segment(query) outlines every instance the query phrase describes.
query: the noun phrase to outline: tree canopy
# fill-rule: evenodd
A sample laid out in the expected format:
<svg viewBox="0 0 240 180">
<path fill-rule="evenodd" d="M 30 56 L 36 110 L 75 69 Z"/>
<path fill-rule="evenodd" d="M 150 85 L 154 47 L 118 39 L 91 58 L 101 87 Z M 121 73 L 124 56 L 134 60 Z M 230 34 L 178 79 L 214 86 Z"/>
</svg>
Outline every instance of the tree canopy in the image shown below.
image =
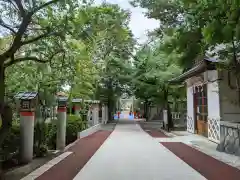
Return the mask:
<svg viewBox="0 0 240 180">
<path fill-rule="evenodd" d="M 131 30 L 129 28 L 129 12 L 120 8 L 118 5 L 103 3 L 97 6 L 92 4 L 92 1 L 73 1 L 69 0 L 65 1 L 58 0 L 46 1 L 29 1 L 1 0 L 0 6 L 5 8 L 1 11 L 0 26 L 0 101 L 4 106 L 9 106 L 4 97 L 13 97 L 16 92 L 23 91 L 38 91 L 45 103 L 52 102 L 56 93 L 66 88 L 63 87 L 71 87 L 67 92 L 70 99 L 74 97 L 86 99 L 95 99 L 100 97 L 99 92 L 105 95 L 108 102 L 114 104 L 113 100 L 125 90 L 123 75 L 128 67 L 129 55 L 120 49 L 132 50 L 135 43 Z M 0 131 L 1 142 L 11 125 L 12 118 L 5 119 L 5 112 L 1 112 L 2 124 Z"/>
<path fill-rule="evenodd" d="M 213 1 L 202 1 L 198 0 L 192 1 L 185 0 L 163 1 L 147 1 L 137 0 L 132 3 L 148 9 L 147 16 L 161 20 L 161 33 L 172 33 L 172 39 L 171 43 L 168 43 L 169 48 L 174 48 L 183 54 L 181 59 L 186 62 L 192 61 L 197 55 L 205 55 L 206 51 L 212 48 L 216 48 L 219 44 L 223 44 L 226 46 L 222 52 L 216 50 L 213 52 L 218 53 L 222 60 L 228 59 L 232 62 L 234 62 L 233 55 L 234 51 L 238 52 L 239 30 L 239 1 L 225 1 L 221 0 Z"/>
</svg>

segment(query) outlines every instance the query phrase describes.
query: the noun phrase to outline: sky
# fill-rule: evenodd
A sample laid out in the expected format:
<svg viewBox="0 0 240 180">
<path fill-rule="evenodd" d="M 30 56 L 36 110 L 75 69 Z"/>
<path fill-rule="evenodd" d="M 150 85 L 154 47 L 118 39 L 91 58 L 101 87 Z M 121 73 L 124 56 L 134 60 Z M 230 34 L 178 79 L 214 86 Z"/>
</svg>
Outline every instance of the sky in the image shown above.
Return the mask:
<svg viewBox="0 0 240 180">
<path fill-rule="evenodd" d="M 144 9 L 140 8 L 135 8 L 130 5 L 128 1 L 130 0 L 107 0 L 105 1 L 114 4 L 118 4 L 121 8 L 130 10 L 131 12 L 131 18 L 130 23 L 129 25 L 135 37 L 138 41 L 140 43 L 146 42 L 147 40 L 146 32 L 149 30 L 152 30 L 158 27 L 159 27 L 159 21 L 157 21 L 153 19 L 148 19 L 148 18 L 144 16 Z M 95 0 L 96 4 L 99 4 L 104 1 L 102 0 Z"/>
</svg>

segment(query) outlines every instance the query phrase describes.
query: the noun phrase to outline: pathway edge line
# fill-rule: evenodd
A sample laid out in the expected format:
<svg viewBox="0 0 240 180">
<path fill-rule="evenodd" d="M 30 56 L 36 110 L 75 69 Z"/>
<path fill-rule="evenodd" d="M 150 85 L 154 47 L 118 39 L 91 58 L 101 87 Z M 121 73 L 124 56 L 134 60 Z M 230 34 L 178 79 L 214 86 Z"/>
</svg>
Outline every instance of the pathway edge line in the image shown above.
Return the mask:
<svg viewBox="0 0 240 180">
<path fill-rule="evenodd" d="M 67 157 L 71 154 L 73 153 L 71 152 L 65 152 L 63 153 L 51 160 L 46 163 L 29 174 L 21 179 L 19 180 L 25 180 L 34 179 L 40 176 L 45 172 L 55 165 L 59 163 L 61 161 Z"/>
</svg>

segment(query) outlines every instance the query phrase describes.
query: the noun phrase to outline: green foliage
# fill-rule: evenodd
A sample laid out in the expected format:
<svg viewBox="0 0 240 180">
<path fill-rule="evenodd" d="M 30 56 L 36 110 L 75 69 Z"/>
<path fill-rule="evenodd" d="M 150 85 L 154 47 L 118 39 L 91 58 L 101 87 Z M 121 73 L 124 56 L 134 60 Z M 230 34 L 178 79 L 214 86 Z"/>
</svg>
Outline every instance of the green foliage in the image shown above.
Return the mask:
<svg viewBox="0 0 240 180">
<path fill-rule="evenodd" d="M 128 83 L 131 72 L 131 65 L 129 52 L 132 52 L 135 42 L 133 35 L 129 27 L 130 13 L 116 5 L 105 3 L 98 6 L 92 6 L 93 1 L 71 1 L 73 0 L 61 1 L 56 0 L 47 2 L 43 1 L 36 1 L 29 3 L 31 1 L 22 1 L 18 4 L 14 5 L 9 1 L 1 1 L 0 6 L 5 8 L 1 13 L 0 28 L 3 33 L 0 39 L 0 70 L 4 70 L 0 74 L 0 99 L 2 99 L 5 93 L 10 96 L 20 91 L 35 91 L 39 92 L 42 105 L 46 108 L 52 108 L 55 103 L 55 96 L 56 92 L 61 91 L 67 84 L 71 90 L 66 90 L 70 100 L 74 97 L 86 99 L 99 99 L 100 95 L 104 95 L 108 100 L 109 106 L 114 105 L 114 101 L 124 92 L 130 92 L 130 83 Z M 36 124 L 35 129 L 34 152 L 36 156 L 44 156 L 48 149 L 54 149 L 56 145 L 56 126 L 55 122 L 47 124 L 42 122 Z M 76 138 L 78 132 L 86 128 L 86 124 L 79 117 L 69 116 L 67 123 L 67 144 L 73 142 Z M 4 127 L 0 127 L 0 138 L 5 137 L 1 134 Z M 39 119 L 45 121 L 42 115 Z M 14 151 L 18 151 L 17 147 Z M 21 31 L 18 30 L 22 27 Z"/>
<path fill-rule="evenodd" d="M 240 1 L 225 1 L 223 0 L 211 1 L 194 0 L 196 1 L 184 0 L 165 1 L 151 0 L 133 0 L 132 4 L 146 8 L 148 17 L 160 20 L 161 24 L 161 28 L 156 31 L 160 38 L 162 38 L 166 35 L 170 36 L 170 39 L 163 44 L 165 44 L 164 51 L 170 53 L 174 51 L 182 55 L 176 59 L 185 70 L 191 68 L 193 60 L 200 56 L 204 56 L 209 49 L 214 49 L 214 51 L 210 53 L 208 51 L 208 55 L 213 56 L 218 55 L 221 60 L 226 60 L 227 68 L 232 68 L 237 74 L 237 69 L 239 69 L 239 65 L 234 55 L 238 54 L 240 50 L 239 45 L 240 31 L 240 16 L 239 9 Z M 219 50 L 219 43 L 225 47 Z M 229 63 L 230 60 L 230 67 Z"/>
<path fill-rule="evenodd" d="M 146 46 L 140 50 L 136 54 L 136 61 L 134 61 L 135 65 L 133 82 L 135 89 L 135 96 L 146 101 L 150 101 L 158 104 L 161 103 L 163 104 L 166 103 L 168 94 L 173 92 L 168 84 L 169 80 L 177 76 L 181 73 L 181 68 L 177 64 L 175 60 L 180 56 L 176 53 L 169 54 L 165 53 L 162 49 L 162 44 L 159 42 L 154 43 L 156 44 Z"/>
<path fill-rule="evenodd" d="M 55 149 L 56 147 L 56 135 L 57 131 L 56 122 L 45 124 L 47 123 L 38 123 L 35 125 L 34 138 L 34 156 L 39 157 L 43 157 L 43 156 L 47 155 L 49 149 Z M 19 152 L 21 139 L 20 141 L 20 125 L 16 123 L 15 123 L 11 128 L 1 147 L 0 152 L 1 162 L 5 162 L 6 163 L 12 161 L 16 164 L 18 164 Z M 73 142 L 77 139 L 77 133 L 83 130 L 84 130 L 81 119 L 77 116 L 73 115 L 67 117 L 66 138 L 66 143 L 67 145 Z"/>
<path fill-rule="evenodd" d="M 36 157 L 42 157 L 46 155 L 47 155 L 47 151 L 48 149 L 45 141 L 47 134 L 47 126 L 44 121 L 42 122 L 38 122 L 35 124 L 34 131 L 34 153 Z"/>
<path fill-rule="evenodd" d="M 15 159 L 17 154 L 18 155 L 20 147 L 20 128 L 19 124 L 13 124 L 13 125 L 9 131 L 9 132 L 6 138 L 5 138 L 3 143 L 0 149 L 0 155 L 1 161 L 7 161 L 13 158 L 14 157 Z"/>
<path fill-rule="evenodd" d="M 50 122 L 52 123 L 48 123 L 47 126 L 46 139 L 46 143 L 49 149 L 56 149 L 56 145 L 57 133 L 57 127 L 56 122 Z"/>
<path fill-rule="evenodd" d="M 67 145 L 73 142 L 77 139 L 77 133 L 83 130 L 84 130 L 83 124 L 81 118 L 77 116 L 73 115 L 69 115 L 67 118 L 66 131 L 66 143 Z M 46 139 L 46 143 L 49 149 L 56 149 L 56 144 L 57 128 L 56 121 L 53 122 L 48 124 Z"/>
</svg>

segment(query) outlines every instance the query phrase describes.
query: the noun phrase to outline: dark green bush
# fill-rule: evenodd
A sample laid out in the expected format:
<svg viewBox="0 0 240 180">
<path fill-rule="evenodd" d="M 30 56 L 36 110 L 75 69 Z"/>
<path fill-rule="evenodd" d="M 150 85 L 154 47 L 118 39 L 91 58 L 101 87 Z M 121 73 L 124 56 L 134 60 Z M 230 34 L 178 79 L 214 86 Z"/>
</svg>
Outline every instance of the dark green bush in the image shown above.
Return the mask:
<svg viewBox="0 0 240 180">
<path fill-rule="evenodd" d="M 50 149 L 56 149 L 56 140 L 57 130 L 56 121 L 47 124 L 43 123 L 38 123 L 35 125 L 34 134 L 34 156 L 39 157 L 45 156 L 47 154 L 47 150 Z M 0 148 L 0 161 L 3 162 L 4 166 L 10 166 L 10 167 L 18 164 L 18 158 L 20 146 L 20 126 L 18 123 L 14 123 L 12 127 L 11 127 L 7 136 L 2 144 Z M 74 115 L 70 115 L 67 117 L 66 136 L 66 145 L 67 145 L 73 142 L 77 139 L 77 133 L 83 130 L 84 126 L 80 117 Z"/>
<path fill-rule="evenodd" d="M 17 159 L 18 157 L 20 146 L 20 128 L 19 124 L 13 124 L 13 126 L 11 127 L 7 136 L 4 140 L 1 147 L 0 148 L 0 158 L 2 163 L 3 161 L 3 168 L 7 168 L 4 166 L 11 166 L 18 163 Z"/>
<path fill-rule="evenodd" d="M 48 147 L 47 149 L 46 139 L 48 131 L 47 130 L 47 124 L 43 122 L 38 122 L 35 124 L 34 133 L 34 155 L 37 157 L 42 157 L 46 155 L 47 153 Z"/>
<path fill-rule="evenodd" d="M 48 124 L 47 128 L 46 139 L 46 143 L 49 149 L 56 149 L 56 145 L 57 131 L 57 126 L 55 121 L 53 122 Z"/>
<path fill-rule="evenodd" d="M 69 115 L 67 116 L 66 133 L 66 145 L 67 145 L 73 142 L 77 139 L 77 133 L 83 130 L 84 128 L 82 121 L 80 117 L 75 115 Z M 49 123 L 48 126 L 48 131 L 46 141 L 47 139 L 47 145 L 49 148 L 50 149 L 56 149 L 56 144 L 57 128 L 56 121 L 52 123 Z"/>
</svg>

